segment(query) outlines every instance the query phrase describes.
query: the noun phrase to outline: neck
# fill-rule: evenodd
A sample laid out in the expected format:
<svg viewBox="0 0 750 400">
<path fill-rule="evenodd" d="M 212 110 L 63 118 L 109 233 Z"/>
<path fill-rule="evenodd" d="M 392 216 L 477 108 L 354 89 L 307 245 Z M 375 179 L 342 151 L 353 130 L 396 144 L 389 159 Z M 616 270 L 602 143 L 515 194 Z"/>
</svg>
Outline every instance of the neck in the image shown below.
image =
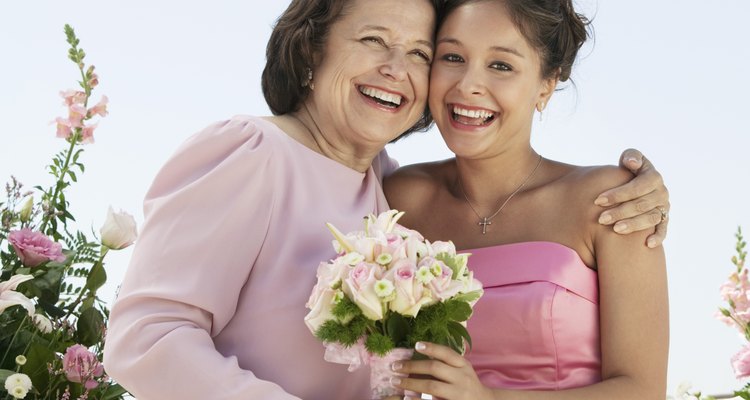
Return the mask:
<svg viewBox="0 0 750 400">
<path fill-rule="evenodd" d="M 366 172 L 375 158 L 384 148 L 387 143 L 358 143 L 357 139 L 335 129 L 331 123 L 327 123 L 320 115 L 314 106 L 304 102 L 300 109 L 292 114 L 303 126 L 307 131 L 313 143 L 310 147 L 321 154 L 350 168 L 360 172 Z"/>
<path fill-rule="evenodd" d="M 457 197 L 461 198 L 465 195 L 479 214 L 483 216 L 490 216 L 510 196 L 518 190 L 518 194 L 532 185 L 535 177 L 539 173 L 541 156 L 529 147 L 521 151 L 512 151 L 487 159 L 467 159 L 456 156 L 456 179 L 454 191 Z"/>
</svg>

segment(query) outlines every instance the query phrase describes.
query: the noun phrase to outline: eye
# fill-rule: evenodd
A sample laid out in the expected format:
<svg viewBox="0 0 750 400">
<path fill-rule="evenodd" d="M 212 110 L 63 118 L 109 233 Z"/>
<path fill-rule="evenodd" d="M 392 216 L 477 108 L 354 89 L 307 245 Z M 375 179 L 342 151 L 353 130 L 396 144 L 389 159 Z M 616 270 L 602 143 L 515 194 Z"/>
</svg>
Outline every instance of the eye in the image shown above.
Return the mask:
<svg viewBox="0 0 750 400">
<path fill-rule="evenodd" d="M 417 49 L 411 52 L 411 54 L 413 54 L 419 57 L 424 60 L 427 64 L 431 63 L 431 56 L 426 52 L 422 50 Z"/>
<path fill-rule="evenodd" d="M 464 59 L 460 56 L 456 54 L 452 53 L 447 53 L 441 57 L 441 59 L 450 63 L 459 63 L 464 61 Z"/>
<path fill-rule="evenodd" d="M 368 43 L 372 43 L 377 44 L 381 46 L 386 47 L 386 43 L 385 42 L 382 38 L 375 36 L 368 36 L 361 39 L 361 42 Z"/>
<path fill-rule="evenodd" d="M 513 71 L 513 67 L 506 63 L 502 62 L 492 62 L 494 63 L 490 64 L 490 68 L 492 68 L 500 71 L 504 71 L 508 72 Z"/>
</svg>

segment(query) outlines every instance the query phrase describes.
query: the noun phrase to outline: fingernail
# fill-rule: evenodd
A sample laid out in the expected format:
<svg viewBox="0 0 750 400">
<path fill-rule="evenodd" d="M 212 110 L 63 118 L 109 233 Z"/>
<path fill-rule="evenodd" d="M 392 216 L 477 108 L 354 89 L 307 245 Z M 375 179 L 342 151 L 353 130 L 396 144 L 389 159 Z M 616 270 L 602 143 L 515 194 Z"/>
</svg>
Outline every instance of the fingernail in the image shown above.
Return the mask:
<svg viewBox="0 0 750 400">
<path fill-rule="evenodd" d="M 622 222 L 617 222 L 619 223 L 615 224 L 614 229 L 615 232 L 620 233 L 624 232 L 627 228 L 627 224 Z"/>
<path fill-rule="evenodd" d="M 605 196 L 599 196 L 595 201 L 595 205 L 602 206 L 608 205 L 609 203 L 609 201 L 607 197 Z"/>
<path fill-rule="evenodd" d="M 399 361 L 392 363 L 392 365 L 391 366 L 393 371 L 398 371 L 403 367 L 403 363 Z"/>
<path fill-rule="evenodd" d="M 611 223 L 613 219 L 611 215 L 606 213 L 600 216 L 599 221 L 600 224 L 607 224 Z"/>
<path fill-rule="evenodd" d="M 626 162 L 630 163 L 634 163 L 637 162 L 637 159 L 633 157 L 626 157 Z"/>
<path fill-rule="evenodd" d="M 647 241 L 647 246 L 650 248 L 655 248 L 657 246 L 656 239 L 652 238 L 649 238 Z"/>
<path fill-rule="evenodd" d="M 426 344 L 422 342 L 417 342 L 415 345 L 415 349 L 419 351 L 427 349 L 426 348 Z"/>
<path fill-rule="evenodd" d="M 398 377 L 391 377 L 390 382 L 393 386 L 398 385 L 401 383 L 401 379 Z"/>
</svg>

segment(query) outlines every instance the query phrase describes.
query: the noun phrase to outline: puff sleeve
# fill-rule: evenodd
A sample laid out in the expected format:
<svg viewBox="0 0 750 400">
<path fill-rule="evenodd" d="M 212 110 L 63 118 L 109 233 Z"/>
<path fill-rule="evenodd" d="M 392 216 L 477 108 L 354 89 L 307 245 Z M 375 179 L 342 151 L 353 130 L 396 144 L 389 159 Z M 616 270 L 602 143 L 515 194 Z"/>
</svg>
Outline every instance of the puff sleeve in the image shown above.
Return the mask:
<svg viewBox="0 0 750 400">
<path fill-rule="evenodd" d="M 241 369 L 235 356 L 220 354 L 212 340 L 233 318 L 241 291 L 263 245 L 274 203 L 275 170 L 272 143 L 251 119 L 236 118 L 212 125 L 190 138 L 168 161 L 156 177 L 145 198 L 144 207 L 145 220 L 117 300 L 113 306 L 104 348 L 106 372 L 140 400 L 171 399 L 299 399 L 287 393 L 277 384 L 259 379 L 252 371 Z"/>
</svg>

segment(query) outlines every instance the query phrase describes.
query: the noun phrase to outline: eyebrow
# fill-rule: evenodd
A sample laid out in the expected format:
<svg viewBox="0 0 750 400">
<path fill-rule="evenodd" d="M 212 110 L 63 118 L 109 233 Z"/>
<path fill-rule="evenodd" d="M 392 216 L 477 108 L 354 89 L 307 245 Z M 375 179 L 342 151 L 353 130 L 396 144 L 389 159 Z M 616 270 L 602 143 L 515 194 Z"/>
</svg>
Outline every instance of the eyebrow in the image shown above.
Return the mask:
<svg viewBox="0 0 750 400">
<path fill-rule="evenodd" d="M 509 53 L 515 55 L 521 58 L 525 58 L 519 51 L 515 49 L 510 47 L 500 46 L 492 46 L 489 50 Z M 446 43 L 455 45 L 459 46 L 463 46 L 462 42 L 454 38 L 443 38 L 438 40 L 438 44 L 442 43 Z"/>
<path fill-rule="evenodd" d="M 388 32 L 392 31 L 388 28 L 383 26 L 377 25 L 364 25 L 360 31 L 360 32 L 365 31 L 372 30 L 382 32 Z M 416 43 L 426 46 L 433 49 L 433 45 L 432 41 L 424 40 L 416 40 Z"/>
</svg>

